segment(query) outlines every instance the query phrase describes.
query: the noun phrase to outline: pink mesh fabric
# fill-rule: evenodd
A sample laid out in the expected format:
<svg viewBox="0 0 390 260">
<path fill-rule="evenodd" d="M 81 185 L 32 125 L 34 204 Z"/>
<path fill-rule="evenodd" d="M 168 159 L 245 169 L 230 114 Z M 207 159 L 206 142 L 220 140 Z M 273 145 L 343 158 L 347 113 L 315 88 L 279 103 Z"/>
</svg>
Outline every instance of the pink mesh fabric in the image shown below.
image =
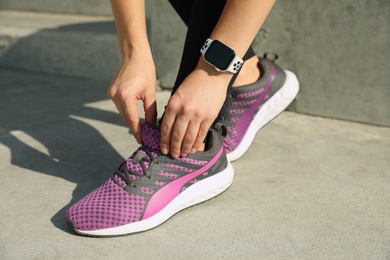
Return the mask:
<svg viewBox="0 0 390 260">
<path fill-rule="evenodd" d="M 256 96 L 261 94 L 264 90 L 265 89 L 258 89 L 258 90 L 250 92 L 237 95 L 237 98 L 247 98 Z"/>
<path fill-rule="evenodd" d="M 273 76 L 271 76 L 265 87 L 253 91 L 249 91 L 244 93 L 240 93 L 236 95 L 231 95 L 225 103 L 225 108 L 221 111 L 223 122 L 227 128 L 228 134 L 223 141 L 225 150 L 229 153 L 235 149 L 239 145 L 249 126 L 252 121 L 259 110 L 262 106 L 269 98 L 268 92 L 272 84 L 273 80 Z M 275 70 L 272 70 L 272 75 L 275 74 Z M 244 89 L 240 87 L 240 91 L 243 91 Z"/>
<path fill-rule="evenodd" d="M 147 147 L 152 149 L 159 150 L 160 148 L 160 133 L 158 129 L 155 129 L 145 123 L 144 122 L 141 126 L 143 144 Z M 142 173 L 142 169 L 140 165 L 139 164 L 135 164 L 133 163 L 131 158 L 126 161 L 126 167 L 131 171 L 133 171 Z M 148 157 L 145 152 L 141 151 L 140 152 L 144 154 L 147 159 Z M 149 163 L 145 162 L 145 166 L 148 168 L 149 167 Z M 157 154 L 153 152 L 152 151 L 153 156 L 157 157 Z"/>
<path fill-rule="evenodd" d="M 140 219 L 147 199 L 141 196 L 127 193 L 124 189 L 121 188 L 110 179 L 107 182 L 92 192 L 70 208 L 68 210 L 66 214 L 67 218 L 72 220 L 78 229 L 88 231 L 120 226 L 141 220 Z"/>
<path fill-rule="evenodd" d="M 142 172 L 142 169 L 140 165 L 138 164 L 134 164 L 132 161 L 132 159 L 128 159 L 126 162 L 126 166 L 128 170 L 129 169 L 131 171 L 138 172 Z"/>
<path fill-rule="evenodd" d="M 258 105 L 254 110 L 249 117 L 242 118 L 245 112 L 258 101 L 259 96 L 263 91 L 265 89 L 261 89 L 249 92 L 237 95 L 230 103 L 229 110 L 225 111 L 229 121 L 224 123 L 227 125 L 228 134 L 223 141 L 225 149 L 228 153 L 234 150 L 237 146 L 241 140 L 243 135 L 247 130 L 248 126 L 255 116 L 257 111 L 261 108 L 262 104 Z M 264 100 L 268 100 L 268 94 L 264 99 Z"/>
<path fill-rule="evenodd" d="M 92 192 L 68 209 L 66 215 L 67 219 L 71 221 L 76 229 L 85 231 L 100 230 L 114 227 L 118 227 L 136 222 L 141 221 L 144 216 L 144 212 L 150 200 L 154 198 L 159 190 L 163 188 L 170 183 L 188 174 L 198 170 L 209 163 L 212 158 L 206 157 L 202 160 L 191 158 L 181 158 L 177 160 L 166 157 L 158 157 L 161 161 L 149 169 L 150 179 L 144 176 L 141 168 L 137 162 L 140 158 L 138 153 L 142 153 L 147 159 L 149 154 L 141 149 L 147 149 L 143 147 L 134 154 L 136 158 L 133 163 L 133 156 L 128 159 L 125 164 L 128 169 L 140 173 L 138 174 L 130 174 L 131 181 L 135 182 L 135 186 L 129 185 L 117 175 L 115 175 L 98 188 Z M 160 135 L 159 131 L 143 123 L 142 128 L 143 145 L 149 148 L 159 149 Z M 201 180 L 208 177 L 210 172 L 205 172 L 190 181 L 189 179 L 182 188 L 184 189 L 199 182 Z M 157 157 L 157 152 L 150 151 L 153 155 Z M 142 161 L 148 169 L 149 164 L 144 161 Z"/>
<path fill-rule="evenodd" d="M 207 164 L 208 162 L 209 161 L 201 160 L 197 160 L 185 157 L 181 157 L 176 160 L 180 160 L 180 161 L 188 163 L 197 165 L 201 165 L 203 166 Z"/>
<path fill-rule="evenodd" d="M 156 150 L 160 150 L 160 131 L 157 129 L 152 128 L 152 127 L 145 123 L 144 122 L 141 126 L 141 130 L 143 143 L 145 146 Z"/>
<path fill-rule="evenodd" d="M 142 196 L 141 194 L 152 194 L 155 192 L 151 189 L 146 187 L 142 187 L 140 195 L 130 194 L 111 180 L 110 178 L 105 184 L 89 194 L 70 208 L 66 214 L 67 218 L 72 220 L 75 225 L 78 229 L 87 231 L 92 230 L 107 229 L 105 228 L 115 227 L 134 222 L 139 221 L 142 215 L 147 198 Z M 158 130 L 152 128 L 146 124 L 142 124 L 142 137 L 145 146 L 155 149 L 159 149 L 160 134 Z M 131 157 L 126 162 L 126 166 L 129 170 L 142 173 L 142 169 L 139 164 L 134 164 Z M 114 176 L 115 180 L 123 187 L 127 185 L 120 177 Z M 139 178 L 134 175 L 129 175 L 133 181 Z M 147 159 L 148 157 L 145 152 L 141 151 Z M 149 164 L 145 162 L 145 166 L 149 168 Z M 152 155 L 157 156 L 153 151 Z"/>
<path fill-rule="evenodd" d="M 171 173 L 164 171 L 161 170 L 160 173 L 161 176 L 167 177 L 172 179 L 176 179 L 180 177 L 180 175 Z"/>
</svg>

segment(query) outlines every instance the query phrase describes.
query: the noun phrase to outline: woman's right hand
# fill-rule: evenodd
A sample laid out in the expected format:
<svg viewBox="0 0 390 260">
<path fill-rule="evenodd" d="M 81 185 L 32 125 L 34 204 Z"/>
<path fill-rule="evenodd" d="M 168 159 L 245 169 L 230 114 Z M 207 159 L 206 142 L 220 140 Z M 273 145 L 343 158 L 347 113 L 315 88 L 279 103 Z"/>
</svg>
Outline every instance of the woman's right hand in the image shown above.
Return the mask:
<svg viewBox="0 0 390 260">
<path fill-rule="evenodd" d="M 124 120 L 131 130 L 138 143 L 142 144 L 141 133 L 141 128 L 140 117 L 138 109 L 138 102 L 140 99 L 143 103 L 144 112 L 146 122 L 155 127 L 157 115 L 156 102 L 156 77 L 155 66 L 153 60 L 142 57 L 138 58 L 134 57 L 130 59 L 124 60 L 119 68 L 114 80 L 112 82 L 108 89 L 108 96 L 112 99 L 122 118 Z"/>
</svg>

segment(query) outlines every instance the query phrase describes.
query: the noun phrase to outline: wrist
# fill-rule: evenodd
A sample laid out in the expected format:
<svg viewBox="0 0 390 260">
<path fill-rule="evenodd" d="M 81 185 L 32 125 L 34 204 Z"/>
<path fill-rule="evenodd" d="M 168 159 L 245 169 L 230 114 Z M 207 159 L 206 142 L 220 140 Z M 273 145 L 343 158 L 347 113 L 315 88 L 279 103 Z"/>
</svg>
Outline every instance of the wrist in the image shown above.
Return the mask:
<svg viewBox="0 0 390 260">
<path fill-rule="evenodd" d="M 145 67 L 145 65 L 148 67 L 155 69 L 155 66 L 152 54 L 150 50 L 151 49 L 133 48 L 122 53 L 122 65 L 127 64 L 133 64 L 139 67 Z"/>
<path fill-rule="evenodd" d="M 195 70 L 204 75 L 210 77 L 212 77 L 219 80 L 227 82 L 227 84 L 229 83 L 233 75 L 232 73 L 228 72 L 218 71 L 211 65 L 204 60 L 203 57 L 201 57 L 198 62 L 197 66 Z"/>
<path fill-rule="evenodd" d="M 148 41 L 135 42 L 125 41 L 121 41 L 120 43 L 120 47 L 121 55 L 123 60 L 129 60 L 139 58 L 148 59 L 152 59 L 152 54 L 150 46 Z"/>
</svg>

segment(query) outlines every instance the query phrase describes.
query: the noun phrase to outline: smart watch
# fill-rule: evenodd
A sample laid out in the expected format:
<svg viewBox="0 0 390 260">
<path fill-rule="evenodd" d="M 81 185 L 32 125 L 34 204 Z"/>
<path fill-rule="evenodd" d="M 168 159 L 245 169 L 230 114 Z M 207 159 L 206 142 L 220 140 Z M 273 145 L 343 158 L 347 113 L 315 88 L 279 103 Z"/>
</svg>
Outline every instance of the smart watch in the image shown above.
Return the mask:
<svg viewBox="0 0 390 260">
<path fill-rule="evenodd" d="M 234 74 L 238 72 L 240 68 L 243 64 L 243 60 L 237 56 L 234 50 L 222 42 L 218 40 L 212 40 L 208 38 L 203 45 L 200 51 L 205 61 L 214 67 L 217 71 L 230 72 Z"/>
</svg>

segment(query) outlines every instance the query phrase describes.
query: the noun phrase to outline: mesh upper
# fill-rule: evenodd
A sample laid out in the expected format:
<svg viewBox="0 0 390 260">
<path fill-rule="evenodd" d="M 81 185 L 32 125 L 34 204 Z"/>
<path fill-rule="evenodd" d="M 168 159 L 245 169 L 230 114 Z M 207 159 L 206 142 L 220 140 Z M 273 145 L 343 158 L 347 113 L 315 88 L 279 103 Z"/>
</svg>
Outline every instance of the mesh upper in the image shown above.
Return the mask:
<svg viewBox="0 0 390 260">
<path fill-rule="evenodd" d="M 111 178 L 98 188 L 90 193 L 68 209 L 66 216 L 73 224 L 77 229 L 86 231 L 104 229 L 128 224 L 142 220 L 146 208 L 149 201 L 157 191 L 166 185 L 190 173 L 200 170 L 214 158 L 222 146 L 222 139 L 209 151 L 201 153 L 196 153 L 184 158 L 174 159 L 169 156 L 158 156 L 158 164 L 155 164 L 149 169 L 150 179 L 145 176 L 137 177 L 132 175 L 132 180 L 136 180 L 136 187 L 126 187 L 126 183 L 121 178 L 114 174 L 115 183 Z M 180 193 L 190 186 L 209 176 L 219 172 L 226 167 L 226 156 L 221 156 L 213 166 L 196 177 L 185 183 L 180 190 Z M 154 149 L 159 148 L 160 138 L 160 134 L 158 130 L 154 129 L 144 123 L 142 126 L 142 138 L 144 146 Z M 137 153 L 136 151 L 125 163 L 127 169 L 143 173 L 140 165 L 133 162 L 133 158 Z M 154 156 L 157 156 L 157 152 L 152 152 Z"/>
<path fill-rule="evenodd" d="M 260 65 L 262 72 L 262 77 L 257 82 L 243 86 L 238 87 L 231 90 L 227 97 L 218 119 L 221 123 L 225 125 L 227 130 L 227 135 L 223 142 L 224 147 L 227 153 L 233 152 L 240 143 L 243 137 L 247 131 L 250 124 L 260 109 L 269 99 L 276 92 L 282 87 L 285 77 L 284 71 L 273 62 L 265 58 L 261 60 Z"/>
</svg>

